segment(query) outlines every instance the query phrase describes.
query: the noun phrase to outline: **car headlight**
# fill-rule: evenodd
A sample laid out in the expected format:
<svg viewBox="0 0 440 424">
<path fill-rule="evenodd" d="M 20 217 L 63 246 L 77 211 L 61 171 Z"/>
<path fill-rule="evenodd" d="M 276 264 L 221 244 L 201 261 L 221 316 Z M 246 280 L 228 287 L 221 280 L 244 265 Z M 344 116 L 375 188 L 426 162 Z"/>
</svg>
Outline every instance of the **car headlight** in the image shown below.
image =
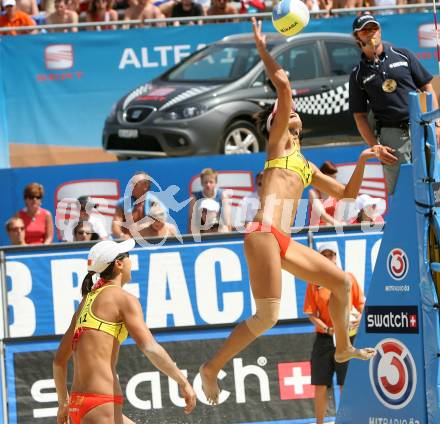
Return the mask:
<svg viewBox="0 0 440 424">
<path fill-rule="evenodd" d="M 202 105 L 190 105 L 183 107 L 176 107 L 169 110 L 165 113 L 165 117 L 170 120 L 189 119 L 194 118 L 203 114 L 207 112 L 208 108 Z"/>
</svg>

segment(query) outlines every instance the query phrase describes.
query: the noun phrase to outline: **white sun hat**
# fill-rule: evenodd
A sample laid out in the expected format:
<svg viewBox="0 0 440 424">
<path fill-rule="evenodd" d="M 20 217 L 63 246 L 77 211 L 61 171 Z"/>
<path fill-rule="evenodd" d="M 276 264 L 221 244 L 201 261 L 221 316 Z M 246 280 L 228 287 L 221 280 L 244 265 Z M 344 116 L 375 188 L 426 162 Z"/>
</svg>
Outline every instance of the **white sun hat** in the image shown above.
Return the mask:
<svg viewBox="0 0 440 424">
<path fill-rule="evenodd" d="M 94 245 L 90 250 L 88 257 L 88 271 L 94 272 L 99 274 L 103 271 L 120 255 L 128 252 L 134 248 L 136 243 L 134 239 L 129 239 L 122 242 L 117 242 L 109 240 L 102 241 Z"/>
<path fill-rule="evenodd" d="M 355 202 L 357 208 L 359 212 L 363 209 L 369 206 L 376 206 L 376 212 L 378 215 L 382 215 L 385 211 L 386 207 L 386 203 L 384 199 L 382 198 L 378 198 L 372 197 L 366 194 L 360 194 L 362 195 L 358 196 Z"/>
<path fill-rule="evenodd" d="M 318 248 L 318 252 L 321 253 L 327 250 L 332 252 L 336 254 L 337 253 L 337 249 L 333 243 L 322 243 Z"/>
<path fill-rule="evenodd" d="M 220 203 L 215 200 L 211 198 L 205 198 L 200 202 L 199 207 L 200 210 L 205 209 L 209 212 L 214 212 L 218 213 L 220 210 Z"/>
</svg>

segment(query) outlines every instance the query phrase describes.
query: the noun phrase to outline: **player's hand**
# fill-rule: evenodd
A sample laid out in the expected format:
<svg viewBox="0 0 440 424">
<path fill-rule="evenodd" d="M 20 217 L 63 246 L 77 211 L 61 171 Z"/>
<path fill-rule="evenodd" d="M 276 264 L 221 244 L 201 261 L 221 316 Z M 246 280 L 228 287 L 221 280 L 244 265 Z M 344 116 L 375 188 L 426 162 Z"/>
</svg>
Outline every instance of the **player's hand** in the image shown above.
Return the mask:
<svg viewBox="0 0 440 424">
<path fill-rule="evenodd" d="M 69 408 L 68 404 L 64 404 L 66 405 L 59 406 L 57 414 L 57 424 L 69 424 L 69 419 L 68 414 Z"/>
<path fill-rule="evenodd" d="M 376 158 L 382 163 L 386 165 L 392 165 L 396 164 L 398 160 L 396 156 L 393 155 L 394 149 L 390 147 L 382 145 L 375 145 L 364 150 L 361 154 L 361 158 L 365 160 L 372 158 Z"/>
<path fill-rule="evenodd" d="M 188 414 L 192 412 L 196 405 L 196 395 L 192 387 L 188 381 L 186 383 L 180 386 L 179 385 L 180 391 L 180 392 L 185 401 L 186 406 L 184 407 L 184 411 L 187 415 Z"/>
<path fill-rule="evenodd" d="M 386 165 L 394 165 L 398 162 L 398 158 L 392 153 L 396 150 L 392 148 L 387 146 L 379 145 L 377 151 L 378 149 L 378 158 L 380 162 Z"/>
<path fill-rule="evenodd" d="M 251 19 L 253 28 L 254 36 L 257 48 L 266 48 L 266 37 L 262 32 L 262 21 L 260 20 L 257 21 L 253 16 Z"/>
</svg>

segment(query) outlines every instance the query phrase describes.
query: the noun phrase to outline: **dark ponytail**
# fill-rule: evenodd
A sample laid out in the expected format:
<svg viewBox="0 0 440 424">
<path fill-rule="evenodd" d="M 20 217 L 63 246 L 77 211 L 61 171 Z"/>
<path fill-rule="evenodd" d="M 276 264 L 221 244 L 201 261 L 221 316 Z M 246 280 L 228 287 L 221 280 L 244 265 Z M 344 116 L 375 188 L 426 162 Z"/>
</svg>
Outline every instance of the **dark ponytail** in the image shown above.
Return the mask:
<svg viewBox="0 0 440 424">
<path fill-rule="evenodd" d="M 84 296 L 88 294 L 91 290 L 93 286 L 93 275 L 96 273 L 93 271 L 89 271 L 82 282 L 81 291 L 82 296 Z"/>
<path fill-rule="evenodd" d="M 261 111 L 257 112 L 253 115 L 253 120 L 254 118 L 255 125 L 259 134 L 264 140 L 268 140 L 269 136 L 269 133 L 266 126 L 267 124 L 267 120 L 269 116 L 272 112 L 274 107 L 273 104 L 267 104 Z"/>
</svg>

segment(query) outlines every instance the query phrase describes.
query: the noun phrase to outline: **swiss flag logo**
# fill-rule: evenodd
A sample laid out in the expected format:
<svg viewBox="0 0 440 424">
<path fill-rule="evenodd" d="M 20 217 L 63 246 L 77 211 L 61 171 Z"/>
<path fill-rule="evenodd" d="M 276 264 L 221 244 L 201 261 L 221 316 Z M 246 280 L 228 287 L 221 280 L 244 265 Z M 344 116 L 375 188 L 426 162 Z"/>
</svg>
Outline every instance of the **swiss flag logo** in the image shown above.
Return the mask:
<svg viewBox="0 0 440 424">
<path fill-rule="evenodd" d="M 311 385 L 311 370 L 310 362 L 300 362 L 278 363 L 278 372 L 280 391 L 280 396 L 281 400 L 305 399 L 314 398 L 314 386 Z"/>
<path fill-rule="evenodd" d="M 415 314 L 411 314 L 409 315 L 409 319 L 410 327 L 412 328 L 416 328 L 417 326 L 417 316 Z"/>
</svg>

